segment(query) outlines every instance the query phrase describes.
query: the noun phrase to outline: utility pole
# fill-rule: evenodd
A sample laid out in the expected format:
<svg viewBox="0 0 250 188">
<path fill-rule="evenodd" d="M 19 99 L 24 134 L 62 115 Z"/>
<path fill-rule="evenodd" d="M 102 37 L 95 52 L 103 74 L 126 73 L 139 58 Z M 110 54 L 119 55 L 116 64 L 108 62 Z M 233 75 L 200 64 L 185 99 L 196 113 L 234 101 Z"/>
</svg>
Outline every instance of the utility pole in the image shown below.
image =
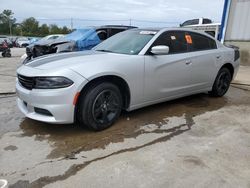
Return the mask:
<svg viewBox="0 0 250 188">
<path fill-rule="evenodd" d="M 73 18 L 71 18 L 71 32 L 73 29 Z"/>
<path fill-rule="evenodd" d="M 129 19 L 129 25 L 131 26 L 132 19 Z"/>
<path fill-rule="evenodd" d="M 11 20 L 9 18 L 9 24 L 10 36 L 12 36 L 12 31 Z"/>
</svg>

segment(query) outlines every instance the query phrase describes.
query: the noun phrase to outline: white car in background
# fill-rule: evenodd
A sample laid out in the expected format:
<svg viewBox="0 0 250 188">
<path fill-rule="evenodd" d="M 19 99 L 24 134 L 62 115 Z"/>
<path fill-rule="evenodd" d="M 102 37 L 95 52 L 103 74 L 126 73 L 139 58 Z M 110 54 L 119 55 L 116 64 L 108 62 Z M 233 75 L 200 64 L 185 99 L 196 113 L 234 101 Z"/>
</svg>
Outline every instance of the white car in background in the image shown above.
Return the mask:
<svg viewBox="0 0 250 188">
<path fill-rule="evenodd" d="M 30 40 L 26 37 L 20 37 L 22 38 L 18 38 L 16 42 L 17 42 L 18 47 L 23 48 L 21 47 L 26 47 L 30 44 Z"/>
<path fill-rule="evenodd" d="M 239 49 L 226 47 L 207 34 L 180 28 L 168 28 L 166 29 L 134 29 L 119 33 L 106 40 L 90 51 L 76 52 L 52 55 L 39 57 L 20 67 L 17 71 L 18 79 L 16 83 L 16 89 L 18 97 L 17 102 L 19 108 L 28 118 L 50 123 L 71 123 L 78 121 L 80 125 L 84 125 L 95 130 L 102 130 L 112 125 L 117 119 L 123 109 L 129 111 L 162 102 L 198 93 L 209 92 L 211 96 L 221 97 L 227 92 L 231 81 L 237 73 L 239 65 Z"/>
</svg>

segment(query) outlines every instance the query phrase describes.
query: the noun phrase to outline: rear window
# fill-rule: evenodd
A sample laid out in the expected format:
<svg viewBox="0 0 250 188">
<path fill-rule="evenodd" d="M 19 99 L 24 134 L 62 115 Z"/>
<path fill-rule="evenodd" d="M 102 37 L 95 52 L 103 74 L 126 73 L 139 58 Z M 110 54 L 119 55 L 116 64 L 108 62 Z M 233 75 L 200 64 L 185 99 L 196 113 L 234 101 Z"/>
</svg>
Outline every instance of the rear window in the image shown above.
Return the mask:
<svg viewBox="0 0 250 188">
<path fill-rule="evenodd" d="M 209 24 L 213 22 L 209 19 L 203 19 L 203 24 Z"/>
<path fill-rule="evenodd" d="M 189 45 L 191 46 L 190 51 L 195 51 L 208 50 L 215 49 L 217 48 L 216 43 L 214 40 L 206 36 L 196 33 L 189 33 L 190 37 L 191 35 L 192 43 Z"/>
</svg>

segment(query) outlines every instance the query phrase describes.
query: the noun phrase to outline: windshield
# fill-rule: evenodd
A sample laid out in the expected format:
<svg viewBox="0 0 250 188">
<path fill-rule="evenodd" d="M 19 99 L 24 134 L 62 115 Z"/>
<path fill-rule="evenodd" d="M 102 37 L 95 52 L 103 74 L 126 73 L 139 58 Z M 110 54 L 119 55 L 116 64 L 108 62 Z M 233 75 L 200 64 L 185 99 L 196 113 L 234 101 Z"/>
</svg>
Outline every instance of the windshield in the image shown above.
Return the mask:
<svg viewBox="0 0 250 188">
<path fill-rule="evenodd" d="M 130 30 L 128 31 L 122 32 L 111 37 L 100 44 L 92 50 L 116 53 L 133 55 L 137 55 L 152 38 L 157 32 L 158 31 L 152 31 L 134 30 Z"/>
</svg>

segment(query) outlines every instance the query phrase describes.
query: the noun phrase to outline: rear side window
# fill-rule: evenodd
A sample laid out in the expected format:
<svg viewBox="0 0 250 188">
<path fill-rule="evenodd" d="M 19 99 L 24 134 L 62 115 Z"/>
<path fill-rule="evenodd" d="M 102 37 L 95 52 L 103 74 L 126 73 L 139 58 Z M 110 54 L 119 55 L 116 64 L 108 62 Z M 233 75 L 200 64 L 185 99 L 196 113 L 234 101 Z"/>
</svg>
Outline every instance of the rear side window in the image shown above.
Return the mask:
<svg viewBox="0 0 250 188">
<path fill-rule="evenodd" d="M 189 49 L 191 50 L 189 51 L 195 51 L 208 50 L 215 49 L 217 48 L 216 43 L 214 40 L 206 36 L 196 33 L 189 33 L 189 35 L 190 35 L 192 39 L 192 43 L 189 45 L 191 45 Z"/>
<path fill-rule="evenodd" d="M 192 19 L 194 20 L 189 20 L 184 22 L 181 26 L 195 25 L 198 25 L 199 23 L 199 19 Z"/>
<path fill-rule="evenodd" d="M 181 31 L 169 31 L 160 35 L 156 40 L 153 45 L 154 46 L 161 45 L 165 45 L 169 47 L 169 54 L 182 53 L 188 52 L 187 51 L 187 42 L 185 38 L 185 32 Z"/>
</svg>

